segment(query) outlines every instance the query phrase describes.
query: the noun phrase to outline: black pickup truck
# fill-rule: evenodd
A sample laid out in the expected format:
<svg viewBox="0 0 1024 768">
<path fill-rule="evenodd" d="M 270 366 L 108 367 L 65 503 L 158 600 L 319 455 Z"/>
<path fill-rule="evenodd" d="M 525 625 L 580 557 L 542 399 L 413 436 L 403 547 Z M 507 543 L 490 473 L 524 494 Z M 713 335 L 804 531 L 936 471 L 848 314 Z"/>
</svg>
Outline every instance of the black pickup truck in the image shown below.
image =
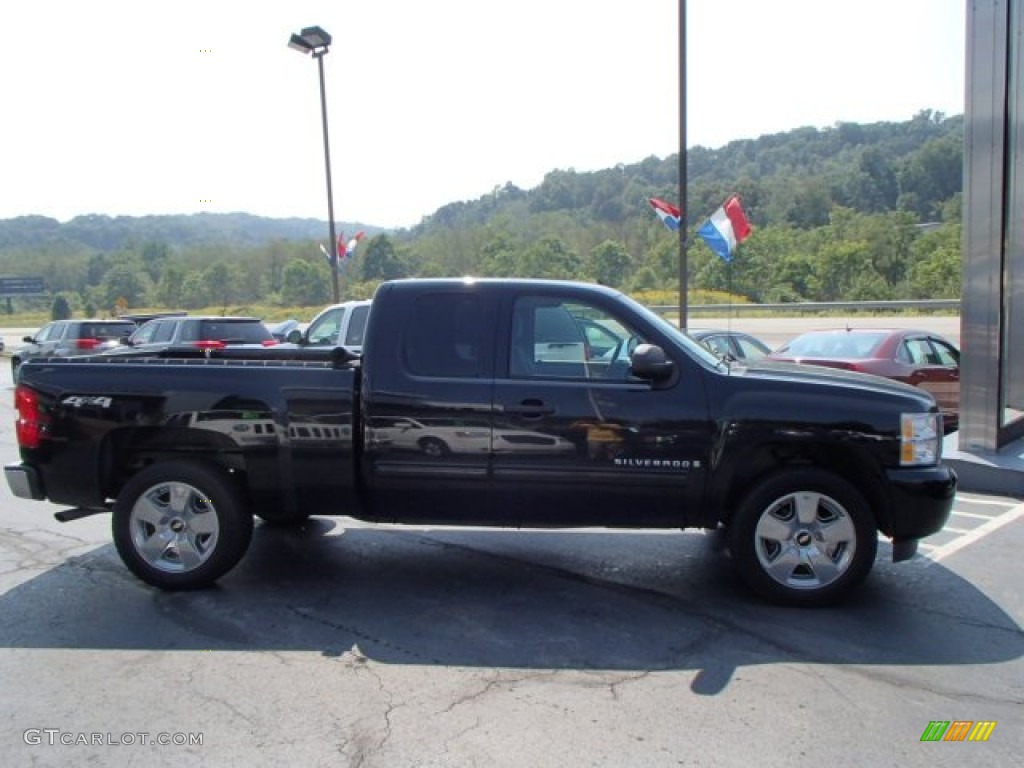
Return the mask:
<svg viewBox="0 0 1024 768">
<path fill-rule="evenodd" d="M 511 527 L 722 528 L 738 572 L 752 588 L 773 601 L 802 605 L 832 603 L 865 579 L 876 558 L 879 531 L 891 539 L 894 560 L 913 557 L 919 539 L 940 530 L 951 512 L 957 476 L 941 462 L 942 422 L 933 399 L 919 389 L 866 375 L 793 365 L 729 366 L 649 310 L 610 288 L 572 282 L 450 279 L 383 283 L 373 299 L 361 358 L 341 349 L 167 350 L 159 357 L 45 359 L 23 364 L 15 395 L 21 461 L 4 469 L 14 495 L 69 506 L 58 520 L 111 511 L 114 543 L 126 566 L 145 582 L 168 590 L 207 586 L 231 570 L 249 546 L 256 516 L 271 525 L 298 525 L 310 515 L 345 515 L 368 521 Z"/>
</svg>

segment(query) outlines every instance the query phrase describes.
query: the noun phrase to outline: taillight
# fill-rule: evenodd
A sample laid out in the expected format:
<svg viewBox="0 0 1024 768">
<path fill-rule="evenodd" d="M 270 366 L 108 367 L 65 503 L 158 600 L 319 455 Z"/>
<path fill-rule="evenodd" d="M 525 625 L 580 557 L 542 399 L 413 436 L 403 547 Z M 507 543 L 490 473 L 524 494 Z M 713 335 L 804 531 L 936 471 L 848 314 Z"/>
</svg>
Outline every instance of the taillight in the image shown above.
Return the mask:
<svg viewBox="0 0 1024 768">
<path fill-rule="evenodd" d="M 277 339 L 266 339 L 261 342 L 263 347 L 268 347 L 276 345 L 279 343 Z"/>
<path fill-rule="evenodd" d="M 225 342 L 217 340 L 200 340 L 193 343 L 193 346 L 205 350 L 220 350 L 226 348 L 227 344 Z"/>
<path fill-rule="evenodd" d="M 75 347 L 82 350 L 93 350 L 102 344 L 101 340 L 97 338 L 81 338 L 76 340 Z"/>
<path fill-rule="evenodd" d="M 49 415 L 44 413 L 40 407 L 39 396 L 36 392 L 24 386 L 18 386 L 15 391 L 15 406 L 18 416 L 16 423 L 16 437 L 20 447 L 32 449 L 38 448 L 50 422 Z"/>
</svg>

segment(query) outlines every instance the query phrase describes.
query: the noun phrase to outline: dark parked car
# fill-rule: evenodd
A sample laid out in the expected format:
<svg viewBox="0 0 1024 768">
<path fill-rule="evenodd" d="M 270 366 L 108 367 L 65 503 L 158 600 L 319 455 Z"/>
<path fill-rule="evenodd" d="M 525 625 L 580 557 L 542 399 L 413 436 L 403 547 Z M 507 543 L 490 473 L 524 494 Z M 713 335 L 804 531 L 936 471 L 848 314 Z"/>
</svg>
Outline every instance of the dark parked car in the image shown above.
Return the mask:
<svg viewBox="0 0 1024 768">
<path fill-rule="evenodd" d="M 31 358 L 54 356 L 70 356 L 94 354 L 117 346 L 120 339 L 128 336 L 138 328 L 135 322 L 127 320 L 79 319 L 75 320 L 56 320 L 45 325 L 32 336 L 24 336 L 25 345 L 12 353 L 12 374 L 17 380 L 17 371 L 22 362 Z"/>
<path fill-rule="evenodd" d="M 301 334 L 301 324 L 296 318 L 289 318 L 275 323 L 267 324 L 268 329 L 276 340 L 280 342 L 286 342 L 289 333 L 298 330 Z"/>
<path fill-rule="evenodd" d="M 769 346 L 755 337 L 745 333 L 731 330 L 704 328 L 691 328 L 686 331 L 690 337 L 698 341 L 724 359 L 743 362 L 758 360 L 770 354 L 771 350 Z"/>
<path fill-rule="evenodd" d="M 214 349 L 237 345 L 255 345 L 270 346 L 278 343 L 272 333 L 260 319 L 251 317 L 193 316 L 156 318 L 143 324 L 125 340 L 121 348 L 112 352 L 160 352 L 171 347 L 195 347 L 205 349 Z"/>
<path fill-rule="evenodd" d="M 796 337 L 769 355 L 767 359 L 811 364 L 872 374 L 914 385 L 932 393 L 944 416 L 944 428 L 947 433 L 957 429 L 960 391 L 960 352 L 952 342 L 933 332 L 910 329 L 840 329 L 807 332 Z"/>
</svg>

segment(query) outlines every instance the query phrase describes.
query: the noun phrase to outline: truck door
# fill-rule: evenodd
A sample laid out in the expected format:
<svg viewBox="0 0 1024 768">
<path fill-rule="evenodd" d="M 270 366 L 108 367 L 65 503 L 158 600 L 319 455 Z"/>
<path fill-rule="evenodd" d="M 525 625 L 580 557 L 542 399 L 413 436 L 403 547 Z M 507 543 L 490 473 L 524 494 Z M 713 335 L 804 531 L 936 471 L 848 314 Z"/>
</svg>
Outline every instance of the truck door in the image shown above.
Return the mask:
<svg viewBox="0 0 1024 768">
<path fill-rule="evenodd" d="M 631 376 L 628 356 L 638 343 L 655 342 L 619 304 L 594 297 L 575 298 L 569 290 L 561 295 L 550 288 L 537 294 L 509 297 L 501 309 L 507 336 L 502 342 L 495 389 L 493 475 L 496 494 L 493 506 L 510 521 L 525 525 L 681 525 L 685 514 L 701 497 L 711 443 L 706 401 L 700 376 L 683 373 L 664 386 Z"/>
<path fill-rule="evenodd" d="M 489 513 L 490 469 L 496 304 L 481 285 L 439 284 L 436 289 L 402 294 L 403 286 L 392 287 L 380 322 L 367 328 L 373 347 L 363 361 L 363 470 L 368 490 L 366 505 L 372 518 L 455 523 L 479 521 Z"/>
</svg>

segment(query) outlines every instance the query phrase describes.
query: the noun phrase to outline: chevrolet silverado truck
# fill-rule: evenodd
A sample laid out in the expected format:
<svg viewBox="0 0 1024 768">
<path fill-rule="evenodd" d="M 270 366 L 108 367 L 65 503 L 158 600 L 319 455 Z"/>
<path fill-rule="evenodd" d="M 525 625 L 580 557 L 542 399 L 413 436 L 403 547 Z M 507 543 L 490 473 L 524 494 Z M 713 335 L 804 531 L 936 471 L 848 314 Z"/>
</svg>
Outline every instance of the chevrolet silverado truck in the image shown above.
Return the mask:
<svg viewBox="0 0 1024 768">
<path fill-rule="evenodd" d="M 166 590 L 203 588 L 229 573 L 248 549 L 256 517 L 270 525 L 297 525 L 311 515 L 347 516 L 373 522 L 514 527 L 704 529 L 722 531 L 737 571 L 751 588 L 772 601 L 795 605 L 833 604 L 865 579 L 876 560 L 879 531 L 890 539 L 893 560 L 912 558 L 919 539 L 939 531 L 950 514 L 956 488 L 956 474 L 941 461 L 942 418 L 931 395 L 913 387 L 862 374 L 786 364 L 729 365 L 644 306 L 609 288 L 574 282 L 470 279 L 395 280 L 381 285 L 372 302 L 361 356 L 338 349 L 165 350 L 158 356 L 41 359 L 24 362 L 15 393 L 20 461 L 4 468 L 14 495 L 71 507 L 56 514 L 65 521 L 100 512 L 112 513 L 112 539 L 125 565 L 143 581 Z M 474 450 L 430 450 L 426 441 L 407 439 L 416 425 L 442 425 Z"/>
</svg>

